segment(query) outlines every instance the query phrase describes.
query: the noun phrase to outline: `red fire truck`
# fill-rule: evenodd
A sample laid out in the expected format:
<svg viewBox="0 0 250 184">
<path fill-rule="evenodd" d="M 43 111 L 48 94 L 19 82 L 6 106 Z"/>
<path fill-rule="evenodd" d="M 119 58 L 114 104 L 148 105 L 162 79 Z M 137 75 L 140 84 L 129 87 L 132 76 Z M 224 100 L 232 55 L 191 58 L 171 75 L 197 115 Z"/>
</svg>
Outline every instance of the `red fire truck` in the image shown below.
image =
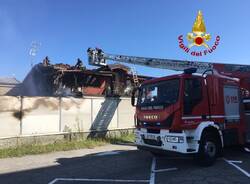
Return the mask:
<svg viewBox="0 0 250 184">
<path fill-rule="evenodd" d="M 207 166 L 212 165 L 218 156 L 221 155 L 224 147 L 235 145 L 245 145 L 250 143 L 250 66 L 245 65 L 221 64 L 202 62 L 181 61 L 175 60 L 138 57 L 108 54 L 99 49 L 89 49 L 88 52 L 90 64 L 97 65 L 106 65 L 106 60 L 112 60 L 139 65 L 183 71 L 182 74 L 175 75 L 149 80 L 140 85 L 137 89 L 138 98 L 135 104 L 135 95 L 132 96 L 132 105 L 136 106 L 135 120 L 136 130 L 135 135 L 138 148 L 148 150 L 154 153 L 158 153 L 158 150 L 176 152 L 186 154 L 194 154 L 200 164 Z"/>
</svg>

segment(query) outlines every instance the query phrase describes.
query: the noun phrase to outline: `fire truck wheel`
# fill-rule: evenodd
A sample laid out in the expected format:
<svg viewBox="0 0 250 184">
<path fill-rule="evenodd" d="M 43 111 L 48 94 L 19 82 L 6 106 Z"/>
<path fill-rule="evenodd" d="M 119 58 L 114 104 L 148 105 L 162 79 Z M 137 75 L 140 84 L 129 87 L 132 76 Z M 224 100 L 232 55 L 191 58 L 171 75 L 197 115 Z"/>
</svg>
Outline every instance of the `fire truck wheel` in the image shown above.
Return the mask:
<svg viewBox="0 0 250 184">
<path fill-rule="evenodd" d="M 204 166 L 209 166 L 213 165 L 213 164 L 216 160 L 219 150 L 219 145 L 218 141 L 215 136 L 211 133 L 207 132 L 204 132 L 200 141 L 200 144 L 198 153 L 196 156 L 196 161 L 197 161 L 199 165 Z"/>
</svg>

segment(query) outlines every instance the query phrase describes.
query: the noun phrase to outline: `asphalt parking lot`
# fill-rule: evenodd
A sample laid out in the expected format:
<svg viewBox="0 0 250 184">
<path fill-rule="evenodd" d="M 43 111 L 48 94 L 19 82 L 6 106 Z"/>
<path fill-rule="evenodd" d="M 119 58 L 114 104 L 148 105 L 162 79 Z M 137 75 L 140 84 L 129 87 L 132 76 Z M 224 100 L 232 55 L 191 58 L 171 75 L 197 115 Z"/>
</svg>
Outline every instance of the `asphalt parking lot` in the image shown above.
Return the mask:
<svg viewBox="0 0 250 184">
<path fill-rule="evenodd" d="M 30 156 L 23 158 L 0 160 L 0 174 L 0 184 L 26 184 L 30 183 L 35 184 L 98 184 L 112 184 L 123 183 L 127 184 L 132 183 L 137 184 L 141 183 L 158 184 L 196 184 L 203 183 L 224 184 L 235 183 L 250 184 L 250 154 L 238 149 L 230 150 L 226 150 L 223 158 L 218 159 L 214 166 L 206 168 L 196 165 L 191 158 L 180 156 L 154 157 L 150 154 L 146 152 L 137 150 L 132 146 L 128 146 L 116 145 L 111 148 L 108 146 L 89 152 L 82 150 L 77 150 L 78 154 L 74 155 L 74 151 L 68 152 L 66 158 L 63 157 L 65 153 L 57 153 L 39 156 Z M 48 162 L 51 157 L 55 157 L 53 164 Z M 19 169 L 12 169 L 16 164 Z M 4 167 L 9 168 L 9 170 L 4 172 Z M 29 162 L 29 166 L 25 165 Z"/>
</svg>

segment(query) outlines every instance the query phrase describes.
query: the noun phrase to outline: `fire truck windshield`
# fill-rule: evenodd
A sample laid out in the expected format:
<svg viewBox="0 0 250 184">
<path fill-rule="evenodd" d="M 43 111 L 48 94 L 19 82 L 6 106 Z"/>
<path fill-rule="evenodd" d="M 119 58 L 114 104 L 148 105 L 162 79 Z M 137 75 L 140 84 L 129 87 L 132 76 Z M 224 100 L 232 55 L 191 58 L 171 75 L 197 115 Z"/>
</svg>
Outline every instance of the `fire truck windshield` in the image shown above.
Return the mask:
<svg viewBox="0 0 250 184">
<path fill-rule="evenodd" d="M 143 85 L 141 86 L 138 98 L 138 106 L 150 106 L 161 105 L 168 106 L 177 102 L 178 101 L 180 84 L 180 80 L 178 79 L 170 79 L 172 80 L 158 82 L 153 84 L 149 84 Z"/>
</svg>

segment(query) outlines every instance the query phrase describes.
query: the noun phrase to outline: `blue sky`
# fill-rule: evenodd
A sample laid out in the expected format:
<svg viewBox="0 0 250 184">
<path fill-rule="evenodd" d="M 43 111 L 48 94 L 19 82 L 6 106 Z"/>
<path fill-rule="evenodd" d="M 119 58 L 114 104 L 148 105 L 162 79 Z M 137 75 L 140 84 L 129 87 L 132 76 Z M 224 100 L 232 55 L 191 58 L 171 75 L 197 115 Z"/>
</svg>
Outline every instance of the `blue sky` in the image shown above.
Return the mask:
<svg viewBox="0 0 250 184">
<path fill-rule="evenodd" d="M 30 69 L 31 58 L 29 56 L 30 43 L 34 40 L 42 44 L 35 58 L 35 63 L 40 62 L 45 56 L 49 56 L 53 63 L 63 62 L 73 65 L 79 56 L 87 66 L 87 56 L 86 51 L 88 47 L 99 47 L 109 53 L 151 57 L 176 59 L 185 60 L 194 60 L 214 62 L 220 62 L 250 64 L 250 48 L 249 50 L 250 38 L 249 34 L 250 26 L 250 1 L 248 0 L 178 0 L 173 1 L 169 0 L 58 0 L 0 0 L 0 76 L 15 76 L 21 81 Z M 178 46 L 178 42 L 177 37 L 182 34 L 185 35 L 192 30 L 192 26 L 196 17 L 198 10 L 202 10 L 207 30 L 212 36 L 211 46 L 216 35 L 220 35 L 221 39 L 220 44 L 214 53 L 203 57 L 192 57 L 182 51 Z M 155 76 L 162 76 L 174 73 L 167 70 L 160 70 L 135 66 L 139 74 Z"/>
</svg>

